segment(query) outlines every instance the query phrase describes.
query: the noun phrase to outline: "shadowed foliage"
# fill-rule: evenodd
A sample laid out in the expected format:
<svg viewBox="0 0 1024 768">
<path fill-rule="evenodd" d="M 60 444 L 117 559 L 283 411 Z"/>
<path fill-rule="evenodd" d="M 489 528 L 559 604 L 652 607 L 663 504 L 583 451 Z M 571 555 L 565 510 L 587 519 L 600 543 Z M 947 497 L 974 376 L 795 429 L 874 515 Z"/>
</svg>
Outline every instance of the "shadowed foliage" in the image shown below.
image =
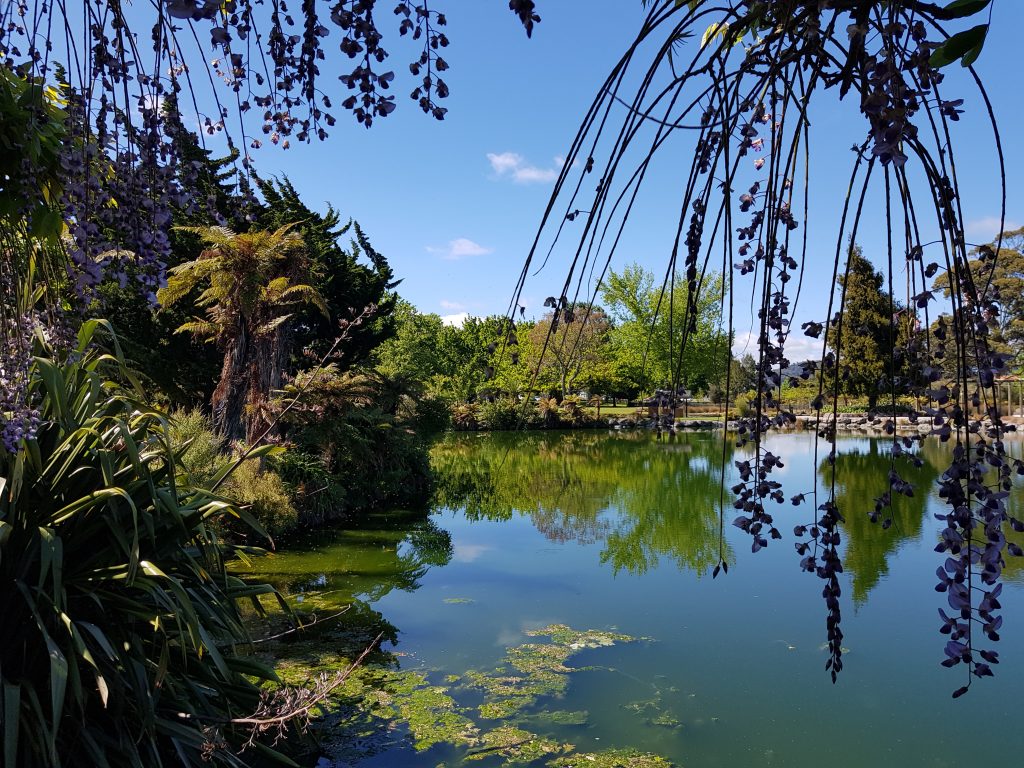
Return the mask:
<svg viewBox="0 0 1024 768">
<path fill-rule="evenodd" d="M 260 700 L 258 681 L 270 679 L 273 673 L 245 656 L 248 637 L 235 603 L 273 592 L 270 586 L 248 583 L 227 573 L 223 564 L 236 552 L 217 537 L 216 521 L 224 516 L 254 522 L 230 501 L 179 481 L 179 458 L 172 447 L 167 419 L 115 383 L 128 375 L 117 358 L 100 353 L 91 342 L 100 325 L 94 320 L 83 325 L 74 357 L 63 364 L 40 356 L 33 365 L 31 386 L 44 420 L 38 435 L 15 453 L 0 452 L 0 675 L 2 679 L 3 765 L 120 766 L 200 765 L 208 762 L 239 767 L 247 762 L 236 752 L 249 736 L 230 722 L 251 713 Z"/>
</svg>

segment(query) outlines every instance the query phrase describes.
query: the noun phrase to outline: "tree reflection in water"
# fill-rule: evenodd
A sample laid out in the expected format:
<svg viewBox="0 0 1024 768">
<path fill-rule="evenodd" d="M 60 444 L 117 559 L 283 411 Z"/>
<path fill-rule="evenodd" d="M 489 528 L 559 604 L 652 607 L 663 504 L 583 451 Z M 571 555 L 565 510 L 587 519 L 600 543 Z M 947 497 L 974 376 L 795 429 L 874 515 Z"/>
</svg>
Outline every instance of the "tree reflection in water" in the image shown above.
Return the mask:
<svg viewBox="0 0 1024 768">
<path fill-rule="evenodd" d="M 601 561 L 618 570 L 642 575 L 664 558 L 701 576 L 718 562 L 720 484 L 723 453 L 731 465 L 732 443 L 723 444 L 720 436 L 703 433 L 683 433 L 658 442 L 648 433 L 543 433 L 494 433 L 484 436 L 451 436 L 434 447 L 431 460 L 436 474 L 436 505 L 461 510 L 471 519 L 505 520 L 517 512 L 527 515 L 548 539 L 559 542 L 602 543 Z M 726 557 L 734 559 L 727 547 Z"/>
<path fill-rule="evenodd" d="M 345 639 L 344 651 L 359 653 L 380 631 L 391 643 L 397 643 L 398 630 L 371 606 L 394 590 L 413 592 L 419 588 L 421 579 L 431 567 L 443 567 L 451 560 L 453 549 L 450 534 L 421 513 L 390 512 L 370 515 L 346 528 L 295 542 L 289 550 L 253 559 L 250 575 L 274 585 L 296 610 L 323 617 L 345 611 L 315 633 L 325 632 L 337 639 Z M 310 636 L 306 633 L 300 637 L 307 642 Z"/>
<path fill-rule="evenodd" d="M 895 465 L 901 477 L 914 484 L 914 496 L 908 497 L 893 492 L 891 506 L 882 511 L 878 522 L 871 522 L 869 515 L 874 509 L 875 500 L 888 490 L 887 479 L 892 462 L 890 441 L 866 439 L 839 440 L 836 464 L 836 502 L 845 519 L 841 526 L 846 539 L 843 557 L 844 568 L 851 576 L 854 605 L 864 605 L 869 593 L 888 572 L 890 557 L 896 553 L 902 543 L 916 538 L 920 535 L 929 496 L 938 476 L 939 456 L 949 450 L 935 442 L 936 448 L 922 450 L 923 466 L 915 469 L 905 457 L 898 458 Z M 823 486 L 830 481 L 831 473 L 827 462 L 822 462 L 818 469 L 820 480 Z M 882 523 L 887 517 L 893 521 L 887 529 Z"/>
</svg>

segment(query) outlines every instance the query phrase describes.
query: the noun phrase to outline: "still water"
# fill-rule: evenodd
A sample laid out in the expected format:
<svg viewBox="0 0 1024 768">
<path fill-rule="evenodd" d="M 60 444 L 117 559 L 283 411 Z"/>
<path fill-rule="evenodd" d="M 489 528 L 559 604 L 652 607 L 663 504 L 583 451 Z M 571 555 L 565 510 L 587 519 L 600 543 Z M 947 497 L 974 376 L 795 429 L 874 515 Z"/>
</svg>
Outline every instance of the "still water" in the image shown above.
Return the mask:
<svg viewBox="0 0 1024 768">
<path fill-rule="evenodd" d="M 792 537 L 793 524 L 805 522 L 813 507 L 779 506 L 775 513 L 785 538 L 754 554 L 747 536 L 731 525 L 730 491 L 725 491 L 725 526 L 720 526 L 720 483 L 724 456 L 727 486 L 733 482 L 732 462 L 747 455 L 715 434 L 685 434 L 664 442 L 649 434 L 575 433 L 451 435 L 437 443 L 431 457 L 438 476 L 438 496 L 429 517 L 399 512 L 375 515 L 357 529 L 336 532 L 259 562 L 260 573 L 292 596 L 325 609 L 351 603 L 345 630 L 370 637 L 383 630 L 386 665 L 420 673 L 420 683 L 437 687 L 470 736 L 452 743 L 417 740 L 415 729 L 391 723 L 387 740 L 366 738 L 367 750 L 336 755 L 331 765 L 402 766 L 536 764 L 593 765 L 611 749 L 635 749 L 682 766 L 942 766 L 1017 763 L 1023 744 L 1021 692 L 1024 688 L 1024 562 L 1009 557 L 1003 597 L 1005 621 L 995 679 L 977 680 L 966 697 L 953 701 L 949 694 L 966 681 L 964 667 L 944 669 L 938 610 L 946 596 L 934 592 L 939 501 L 932 491 L 948 449 L 935 442 L 923 446 L 924 468 L 900 471 L 919 485 L 914 498 L 899 498 L 889 530 L 868 521 L 866 513 L 884 489 L 890 464 L 885 440 L 839 438 L 837 501 L 843 513 L 843 588 L 844 670 L 834 686 L 825 670 L 825 611 L 818 577 L 800 571 Z M 554 652 L 565 667 L 527 698 L 494 699 L 495 688 L 471 684 L 474 675 L 526 674 L 507 659 L 511 649 L 548 640 L 530 633 L 554 624 L 631 636 L 632 642 L 570 638 L 573 648 Z M 786 463 L 778 473 L 788 496 L 827 486 L 828 471 L 815 459 L 813 437 L 794 434 L 776 436 L 767 446 Z M 559 746 L 548 754 L 491 749 L 486 733 L 510 724 Z M 482 717 L 486 701 L 510 706 L 505 717 Z M 730 567 L 727 575 L 710 576 L 721 549 Z"/>
</svg>

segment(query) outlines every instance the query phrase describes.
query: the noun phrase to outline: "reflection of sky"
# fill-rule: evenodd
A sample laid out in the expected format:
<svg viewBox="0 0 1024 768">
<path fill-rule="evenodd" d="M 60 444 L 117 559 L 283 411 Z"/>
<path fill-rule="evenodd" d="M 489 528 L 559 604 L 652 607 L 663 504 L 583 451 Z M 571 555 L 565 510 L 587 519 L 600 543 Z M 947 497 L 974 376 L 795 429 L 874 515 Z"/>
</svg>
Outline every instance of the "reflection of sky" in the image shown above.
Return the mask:
<svg viewBox="0 0 1024 768">
<path fill-rule="evenodd" d="M 475 544 L 464 542 L 455 542 L 454 549 L 453 560 L 457 562 L 467 563 L 471 563 L 477 560 L 485 553 L 493 549 L 491 545 Z"/>
</svg>

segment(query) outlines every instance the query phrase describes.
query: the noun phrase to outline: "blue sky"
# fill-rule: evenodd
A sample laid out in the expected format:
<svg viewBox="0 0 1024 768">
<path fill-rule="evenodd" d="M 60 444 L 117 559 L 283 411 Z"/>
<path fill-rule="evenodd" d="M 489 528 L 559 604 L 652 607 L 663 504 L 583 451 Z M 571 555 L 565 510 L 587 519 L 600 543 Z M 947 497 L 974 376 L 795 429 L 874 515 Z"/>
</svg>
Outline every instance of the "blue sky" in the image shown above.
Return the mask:
<svg viewBox="0 0 1024 768">
<path fill-rule="evenodd" d="M 287 174 L 311 207 L 324 207 L 328 200 L 344 215 L 357 219 L 403 281 L 398 291 L 421 310 L 455 318 L 462 313 L 482 315 L 504 312 L 550 195 L 561 162 L 585 112 L 611 67 L 633 39 L 645 13 L 639 0 L 548 0 L 539 5 L 542 22 L 529 40 L 501 0 L 450 0 L 444 9 L 449 21 L 448 117 L 441 123 L 425 116 L 404 95 L 414 84 L 398 75 L 399 110 L 367 131 L 343 115 L 327 142 L 258 151 L 254 156 L 261 174 Z M 804 292 L 793 323 L 825 319 L 838 209 L 854 157 L 848 148 L 864 136 L 864 123 L 852 101 L 812 112 L 813 140 L 811 246 Z M 1016 56 L 1024 4 L 1013 0 L 996 0 L 991 33 L 978 67 L 1001 125 L 1009 179 L 1007 226 L 1024 225 L 1024 189 L 1019 172 L 1024 166 L 1018 133 L 1024 115 Z M 965 98 L 965 113 L 954 136 L 964 195 L 968 237 L 982 243 L 995 234 L 999 205 L 994 148 L 985 128 L 981 103 L 956 64 L 947 70 L 944 98 Z M 612 267 L 635 261 L 662 272 L 674 233 L 678 192 L 686 170 L 669 151 L 649 180 Z M 557 293 L 564 277 L 564 255 L 557 254 L 549 268 L 528 282 L 523 297 L 528 316 L 541 314 L 544 296 Z M 737 351 L 743 351 L 751 325 L 748 284 L 746 295 L 737 298 Z M 870 259 L 883 246 L 877 217 L 866 221 L 858 238 Z M 400 74 L 412 53 L 395 36 L 388 46 Z M 794 332 L 790 357 L 800 359 L 815 348 Z M 822 105 L 834 96 L 832 91 L 819 93 Z"/>
</svg>

